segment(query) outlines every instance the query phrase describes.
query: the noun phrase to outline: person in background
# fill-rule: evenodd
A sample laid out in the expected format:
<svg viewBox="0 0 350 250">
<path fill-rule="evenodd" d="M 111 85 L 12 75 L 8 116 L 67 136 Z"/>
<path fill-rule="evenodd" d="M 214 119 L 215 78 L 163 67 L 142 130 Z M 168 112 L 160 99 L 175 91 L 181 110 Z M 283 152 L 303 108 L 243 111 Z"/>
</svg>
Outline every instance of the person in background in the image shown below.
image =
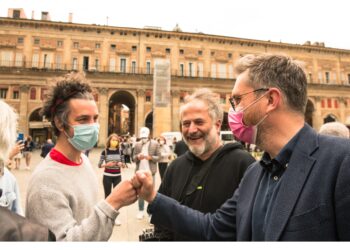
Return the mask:
<svg viewBox="0 0 350 250">
<path fill-rule="evenodd" d="M 20 205 L 18 187 L 14 176 L 8 171 L 6 166 L 8 162 L 9 154 L 16 154 L 20 148 L 18 142 L 15 146 L 16 136 L 16 132 L 18 115 L 16 113 L 10 106 L 1 100 L 0 101 L 0 108 L 1 112 L 0 119 L 0 241 L 40 241 L 55 240 L 55 236 L 45 227 L 31 222 L 27 219 L 20 215 L 22 212 Z"/>
<path fill-rule="evenodd" d="M 21 160 L 22 156 L 22 152 L 24 148 L 24 144 L 23 141 L 17 141 L 15 145 L 12 149 L 9 154 L 9 169 L 20 169 Z"/>
<path fill-rule="evenodd" d="M 248 166 L 256 160 L 245 150 L 241 144 L 236 142 L 223 145 L 223 143 L 220 138 L 220 132 L 223 119 L 223 111 L 219 102 L 215 94 L 207 89 L 198 89 L 193 94 L 186 97 L 184 103 L 180 109 L 180 116 L 182 136 L 184 141 L 189 148 L 185 154 L 172 161 L 167 170 L 158 192 L 175 199 L 183 205 L 193 208 L 204 213 L 214 213 L 227 199 L 231 197 L 238 186 Z M 159 224 L 155 224 L 155 234 L 162 240 L 173 240 L 177 241 L 194 240 L 193 238 L 173 233 L 163 228 Z"/>
<path fill-rule="evenodd" d="M 31 161 L 32 153 L 35 148 L 35 145 L 33 141 L 31 136 L 27 136 L 27 138 L 24 143 L 23 155 L 25 159 L 26 169 L 26 170 L 30 170 L 31 169 L 30 165 Z"/>
<path fill-rule="evenodd" d="M 172 151 L 166 143 L 166 141 L 165 137 L 161 136 L 158 139 L 160 154 L 162 156 L 160 156 L 158 164 L 161 180 L 163 180 L 164 174 L 168 166 L 168 164 L 170 161 L 171 156 L 173 152 Z"/>
<path fill-rule="evenodd" d="M 132 145 L 131 140 L 129 136 L 125 136 L 127 137 L 124 137 L 122 142 L 121 145 L 122 152 L 124 156 L 125 160 L 125 164 L 131 164 Z"/>
<path fill-rule="evenodd" d="M 47 139 L 47 140 L 44 144 L 41 149 L 41 154 L 39 155 L 43 158 L 45 158 L 47 155 L 55 145 L 53 143 L 51 139 Z"/>
<path fill-rule="evenodd" d="M 141 127 L 139 137 L 140 141 L 136 142 L 135 145 L 133 155 L 133 160 L 136 164 L 136 168 L 135 171 L 140 170 L 147 170 L 151 171 L 154 181 L 155 179 L 155 175 L 157 171 L 157 162 L 159 161 L 160 155 L 159 145 L 157 141 L 150 139 L 150 130 L 146 127 Z M 138 206 L 139 210 L 136 217 L 140 220 L 144 218 L 144 200 L 140 198 L 138 201 Z"/>
<path fill-rule="evenodd" d="M 238 139 L 247 143 L 255 144 L 265 152 L 260 160 L 254 163 L 248 168 L 238 188 L 232 197 L 213 213 L 204 214 L 181 205 L 174 200 L 156 192 L 153 187 L 151 174 L 147 172 L 139 172 L 133 180 L 134 187 L 138 189 L 139 196 L 149 202 L 148 212 L 152 214 L 152 224 L 159 224 L 180 234 L 199 240 L 277 241 L 350 241 L 350 235 L 350 149 L 350 139 L 319 134 L 305 122 L 305 112 L 307 101 L 307 78 L 300 63 L 286 56 L 270 54 L 262 55 L 246 55 L 238 60 L 235 68 L 237 76 L 230 100 L 232 106 L 228 115 L 228 120 L 231 130 Z"/>
<path fill-rule="evenodd" d="M 345 138 L 349 138 L 349 131 L 348 127 L 343 124 L 339 122 L 330 122 L 322 125 L 319 131 L 320 134 L 328 135 L 332 136 L 336 136 Z"/>
<path fill-rule="evenodd" d="M 135 202 L 137 198 L 136 193 L 130 181 L 124 181 L 115 187 L 108 197 L 98 202 L 98 182 L 96 174 L 89 160 L 83 152 L 93 147 L 98 142 L 99 128 L 98 118 L 99 113 L 92 93 L 92 89 L 83 75 L 75 73 L 71 73 L 55 80 L 55 84 L 50 90 L 43 106 L 42 113 L 51 123 L 57 139 L 56 145 L 50 152 L 46 158 L 41 161 L 34 171 L 28 184 L 26 204 L 26 217 L 47 227 L 54 232 L 58 241 L 105 241 L 109 239 L 113 231 L 115 219 L 119 214 L 119 208 Z"/>
<path fill-rule="evenodd" d="M 123 168 L 126 166 L 124 156 L 120 147 L 119 135 L 113 133 L 107 138 L 106 147 L 101 153 L 100 159 L 98 165 L 99 168 L 104 168 L 103 180 L 103 184 L 105 196 L 106 199 L 109 196 L 115 186 L 116 187 L 122 180 L 121 172 L 121 168 Z M 120 226 L 121 224 L 120 220 L 116 219 L 115 221 L 115 225 Z"/>
</svg>

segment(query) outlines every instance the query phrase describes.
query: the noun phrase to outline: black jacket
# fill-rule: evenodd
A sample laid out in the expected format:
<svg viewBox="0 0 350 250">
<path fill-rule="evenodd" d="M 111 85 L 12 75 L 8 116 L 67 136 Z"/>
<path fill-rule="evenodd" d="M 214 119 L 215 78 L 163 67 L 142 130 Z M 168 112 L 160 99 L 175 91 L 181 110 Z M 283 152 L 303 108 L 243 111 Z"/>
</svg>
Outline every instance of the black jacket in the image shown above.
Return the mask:
<svg viewBox="0 0 350 250">
<path fill-rule="evenodd" d="M 0 241 L 55 241 L 55 237 L 53 233 L 52 233 L 45 227 L 31 222 L 27 219 L 0 206 Z"/>
<path fill-rule="evenodd" d="M 215 212 L 225 201 L 231 197 L 238 186 L 243 175 L 248 166 L 256 160 L 246 151 L 240 143 L 228 143 L 216 151 L 209 159 L 204 162 L 188 151 L 183 155 L 172 162 L 167 169 L 164 178 L 160 187 L 159 192 L 168 196 L 174 198 L 184 205 L 205 213 L 210 212 Z M 178 235 L 174 235 L 166 240 L 192 240 Z M 156 233 L 167 231 L 156 226 Z M 199 172 L 206 164 L 209 165 L 206 171 Z"/>
</svg>

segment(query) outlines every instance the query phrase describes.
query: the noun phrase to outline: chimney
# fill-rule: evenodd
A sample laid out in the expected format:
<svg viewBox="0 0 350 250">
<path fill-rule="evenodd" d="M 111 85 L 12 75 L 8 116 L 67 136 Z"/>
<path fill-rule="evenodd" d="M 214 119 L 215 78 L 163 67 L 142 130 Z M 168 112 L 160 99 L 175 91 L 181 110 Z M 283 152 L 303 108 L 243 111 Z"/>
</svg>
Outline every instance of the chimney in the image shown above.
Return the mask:
<svg viewBox="0 0 350 250">
<path fill-rule="evenodd" d="M 41 13 L 41 20 L 46 21 L 50 21 L 49 12 L 44 11 L 42 12 Z"/>
<path fill-rule="evenodd" d="M 73 13 L 69 13 L 69 15 L 68 22 L 71 23 L 72 23 L 73 19 Z"/>
</svg>

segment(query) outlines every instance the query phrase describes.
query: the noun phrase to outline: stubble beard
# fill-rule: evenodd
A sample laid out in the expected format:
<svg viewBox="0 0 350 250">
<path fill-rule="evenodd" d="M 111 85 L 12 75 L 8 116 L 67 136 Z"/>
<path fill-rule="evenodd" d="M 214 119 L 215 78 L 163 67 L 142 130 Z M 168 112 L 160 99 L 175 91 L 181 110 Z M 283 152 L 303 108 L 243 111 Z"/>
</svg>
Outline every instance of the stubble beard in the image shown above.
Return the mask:
<svg viewBox="0 0 350 250">
<path fill-rule="evenodd" d="M 192 145 L 186 140 L 185 140 L 188 146 L 190 151 L 196 156 L 199 157 L 203 155 L 205 153 L 211 150 L 211 149 L 216 143 L 216 132 L 214 126 L 210 129 L 209 133 L 204 136 L 204 140 L 202 144 L 200 145 Z"/>
</svg>

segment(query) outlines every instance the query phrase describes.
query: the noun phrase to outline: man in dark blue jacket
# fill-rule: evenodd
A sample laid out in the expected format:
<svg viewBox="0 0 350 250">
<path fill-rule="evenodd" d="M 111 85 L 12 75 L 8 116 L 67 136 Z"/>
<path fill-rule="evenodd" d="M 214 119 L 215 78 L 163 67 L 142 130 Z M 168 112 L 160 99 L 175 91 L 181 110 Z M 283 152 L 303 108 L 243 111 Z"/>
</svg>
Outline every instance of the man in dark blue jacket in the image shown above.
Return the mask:
<svg viewBox="0 0 350 250">
<path fill-rule="evenodd" d="M 148 172 L 139 172 L 133 180 L 139 194 L 150 203 L 149 211 L 152 215 L 152 221 L 183 235 L 188 235 L 197 240 L 286 241 L 350 241 L 350 140 L 341 138 L 319 135 L 305 122 L 304 114 L 307 101 L 307 82 L 305 74 L 298 63 L 285 56 L 277 55 L 265 55 L 253 56 L 249 55 L 241 58 L 236 66 L 237 76 L 231 99 L 232 108 L 229 113 L 229 124 L 236 137 L 245 142 L 254 143 L 265 152 L 260 162 L 254 163 L 246 172 L 235 194 L 213 214 L 204 214 L 180 205 L 175 201 L 154 191 L 151 184 L 152 180 Z"/>
</svg>

